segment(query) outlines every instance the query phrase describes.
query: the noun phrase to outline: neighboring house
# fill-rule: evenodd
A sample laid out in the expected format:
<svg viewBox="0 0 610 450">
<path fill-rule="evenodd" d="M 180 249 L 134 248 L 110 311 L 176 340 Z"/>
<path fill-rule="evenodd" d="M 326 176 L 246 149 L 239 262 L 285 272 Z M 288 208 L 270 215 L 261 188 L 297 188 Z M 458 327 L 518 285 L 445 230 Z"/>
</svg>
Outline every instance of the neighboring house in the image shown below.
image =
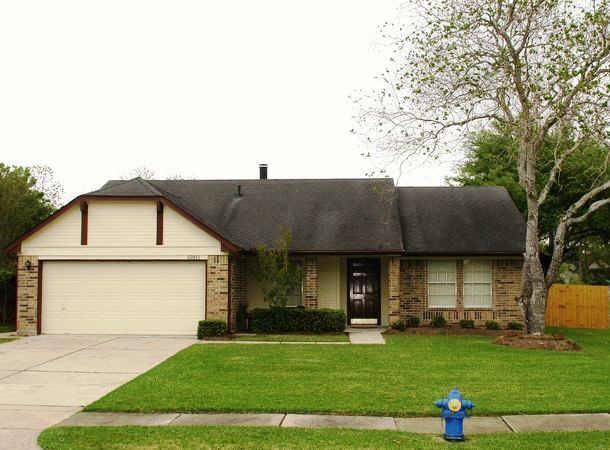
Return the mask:
<svg viewBox="0 0 610 450">
<path fill-rule="evenodd" d="M 524 220 L 503 187 L 395 187 L 391 179 L 268 180 L 262 170 L 260 180 L 149 180 L 109 181 L 99 190 L 78 197 L 10 245 L 7 250 L 18 253 L 18 333 L 25 335 L 41 333 L 75 333 L 194 334 L 199 319 L 224 319 L 234 329 L 236 312 L 242 304 L 249 308 L 265 306 L 260 285 L 252 273 L 256 250 L 260 245 L 272 246 L 284 226 L 292 232 L 291 252 L 303 267 L 302 293 L 291 299 L 292 305 L 308 308 L 339 308 L 346 311 L 349 324 L 386 325 L 413 315 L 425 322 L 441 313 L 450 323 L 469 318 L 480 323 L 494 319 L 502 324 L 523 318 L 518 302 L 524 237 Z"/>
</svg>

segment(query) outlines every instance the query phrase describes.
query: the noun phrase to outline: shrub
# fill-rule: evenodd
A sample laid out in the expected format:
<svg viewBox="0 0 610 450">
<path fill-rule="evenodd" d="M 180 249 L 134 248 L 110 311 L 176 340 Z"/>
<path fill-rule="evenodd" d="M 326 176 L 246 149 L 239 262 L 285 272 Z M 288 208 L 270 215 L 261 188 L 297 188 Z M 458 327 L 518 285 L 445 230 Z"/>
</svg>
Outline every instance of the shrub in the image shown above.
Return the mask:
<svg viewBox="0 0 610 450">
<path fill-rule="evenodd" d="M 201 320 L 198 325 L 197 335 L 198 339 L 203 339 L 204 337 L 217 336 L 222 336 L 228 333 L 227 323 L 223 321 L 219 320 Z"/>
<path fill-rule="evenodd" d="M 391 325 L 392 328 L 399 331 L 404 331 L 407 327 L 407 326 L 404 320 L 400 320 L 393 322 Z"/>
<path fill-rule="evenodd" d="M 473 329 L 475 327 L 474 320 L 473 320 L 464 319 L 459 322 L 461 328 L 469 329 Z"/>
<path fill-rule="evenodd" d="M 420 322 L 420 321 L 419 317 L 415 316 L 408 316 L 406 320 L 406 326 L 410 328 L 415 328 L 419 326 Z"/>
<path fill-rule="evenodd" d="M 510 330 L 523 330 L 524 326 L 523 323 L 519 322 L 510 322 L 507 324 L 507 328 Z"/>
<path fill-rule="evenodd" d="M 258 308 L 251 311 L 250 318 L 250 325 L 253 332 L 262 333 L 291 332 L 311 332 L 315 333 L 330 332 L 339 332 L 344 330 L 346 322 L 346 315 L 342 310 L 324 309 L 310 309 L 278 307 L 272 307 L 268 308 Z"/>
<path fill-rule="evenodd" d="M 243 331 L 247 330 L 248 326 L 247 325 L 247 305 L 243 304 L 240 304 L 236 312 L 236 326 L 237 330 L 242 331 Z"/>
<path fill-rule="evenodd" d="M 446 326 L 447 322 L 445 318 L 441 315 L 437 315 L 432 319 L 431 324 L 434 328 L 442 328 Z"/>
<path fill-rule="evenodd" d="M 486 329 L 491 330 L 499 330 L 500 328 L 498 322 L 492 320 L 490 321 L 486 321 L 485 325 Z"/>
</svg>

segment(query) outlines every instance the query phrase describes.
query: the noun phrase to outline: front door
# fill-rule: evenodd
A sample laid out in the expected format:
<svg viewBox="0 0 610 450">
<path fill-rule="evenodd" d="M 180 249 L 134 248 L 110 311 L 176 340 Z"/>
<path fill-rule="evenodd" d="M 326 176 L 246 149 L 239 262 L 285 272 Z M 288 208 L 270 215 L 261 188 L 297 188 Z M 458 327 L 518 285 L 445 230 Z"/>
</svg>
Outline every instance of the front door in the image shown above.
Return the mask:
<svg viewBox="0 0 610 450">
<path fill-rule="evenodd" d="M 348 259 L 348 312 L 350 324 L 358 325 L 378 325 L 380 322 L 380 264 L 379 259 L 365 258 L 361 259 Z"/>
</svg>

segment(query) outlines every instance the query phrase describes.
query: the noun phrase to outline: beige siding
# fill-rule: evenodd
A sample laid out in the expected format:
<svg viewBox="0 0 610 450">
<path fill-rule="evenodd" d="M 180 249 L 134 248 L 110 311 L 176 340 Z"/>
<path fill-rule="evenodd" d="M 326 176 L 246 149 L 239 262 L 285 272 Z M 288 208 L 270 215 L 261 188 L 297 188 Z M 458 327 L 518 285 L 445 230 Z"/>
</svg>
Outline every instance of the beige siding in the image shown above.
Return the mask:
<svg viewBox="0 0 610 450">
<path fill-rule="evenodd" d="M 76 247 L 80 246 L 81 219 L 81 214 L 79 206 L 75 205 L 60 215 L 40 230 L 32 235 L 22 242 L 21 253 L 28 255 L 37 255 L 35 249 L 44 249 L 60 247 Z"/>
<path fill-rule="evenodd" d="M 166 207 L 164 210 L 164 246 L 173 247 L 217 248 L 219 248 L 219 241 L 185 218 L 171 207 Z"/>
<path fill-rule="evenodd" d="M 340 283 L 339 268 L 340 258 L 336 256 L 318 256 L 320 270 L 319 275 L 319 288 L 318 307 L 336 309 L 341 308 L 340 299 Z M 260 307 L 266 307 L 269 305 L 264 301 L 261 284 L 255 277 L 255 271 L 256 257 L 249 257 L 247 261 L 248 268 L 247 273 L 248 282 L 247 302 L 249 309 Z"/>
<path fill-rule="evenodd" d="M 89 225 L 88 246 L 93 247 L 145 247 L 155 245 L 156 235 L 156 204 L 152 201 L 147 202 L 139 201 L 90 201 L 88 211 Z"/>
<path fill-rule="evenodd" d="M 339 309 L 340 307 L 339 295 L 340 295 L 339 257 L 335 256 L 322 256 L 318 258 L 319 262 L 319 287 L 318 308 L 324 308 Z"/>
<path fill-rule="evenodd" d="M 43 264 L 42 291 L 42 333 L 111 334 L 181 334 L 192 335 L 196 333 L 197 322 L 205 317 L 205 263 L 182 261 L 122 261 L 48 261 Z"/>
<path fill-rule="evenodd" d="M 80 246 L 80 206 L 75 205 L 37 232 L 23 241 L 20 254 L 37 256 L 44 259 L 206 259 L 208 255 L 222 254 L 219 241 L 201 229 L 167 205 L 164 211 L 164 245 L 156 245 L 156 201 L 152 200 L 133 201 L 129 200 L 91 200 L 89 204 L 88 220 L 89 226 L 88 245 Z"/>
</svg>

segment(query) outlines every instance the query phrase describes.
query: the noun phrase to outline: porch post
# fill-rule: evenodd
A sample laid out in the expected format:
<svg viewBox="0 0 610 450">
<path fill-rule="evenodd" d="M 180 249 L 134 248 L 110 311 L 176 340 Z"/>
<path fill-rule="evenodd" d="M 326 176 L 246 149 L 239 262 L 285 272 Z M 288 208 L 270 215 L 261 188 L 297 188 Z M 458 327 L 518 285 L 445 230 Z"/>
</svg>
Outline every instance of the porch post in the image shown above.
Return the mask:
<svg viewBox="0 0 610 450">
<path fill-rule="evenodd" d="M 400 257 L 391 257 L 388 261 L 388 316 L 388 322 L 390 325 L 400 320 Z"/>
<path fill-rule="evenodd" d="M 21 336 L 30 336 L 38 334 L 40 326 L 38 322 L 40 315 L 38 310 L 39 306 L 38 298 L 41 291 L 39 287 L 39 262 L 37 257 L 19 255 L 17 261 L 17 309 L 16 314 L 17 330 L 17 334 Z"/>
<path fill-rule="evenodd" d="M 318 309 L 319 278 L 319 263 L 316 256 L 308 256 L 304 258 L 303 267 L 303 306 L 307 308 Z"/>
<path fill-rule="evenodd" d="M 239 310 L 242 305 L 247 305 L 247 265 L 246 258 L 241 255 L 230 255 L 230 285 L 231 319 L 230 321 L 231 331 L 238 331 L 237 315 Z"/>
<path fill-rule="evenodd" d="M 207 320 L 221 320 L 229 323 L 229 312 L 230 308 L 229 299 L 229 255 L 210 255 L 206 263 L 207 269 L 207 279 L 206 308 L 205 314 Z"/>
</svg>

